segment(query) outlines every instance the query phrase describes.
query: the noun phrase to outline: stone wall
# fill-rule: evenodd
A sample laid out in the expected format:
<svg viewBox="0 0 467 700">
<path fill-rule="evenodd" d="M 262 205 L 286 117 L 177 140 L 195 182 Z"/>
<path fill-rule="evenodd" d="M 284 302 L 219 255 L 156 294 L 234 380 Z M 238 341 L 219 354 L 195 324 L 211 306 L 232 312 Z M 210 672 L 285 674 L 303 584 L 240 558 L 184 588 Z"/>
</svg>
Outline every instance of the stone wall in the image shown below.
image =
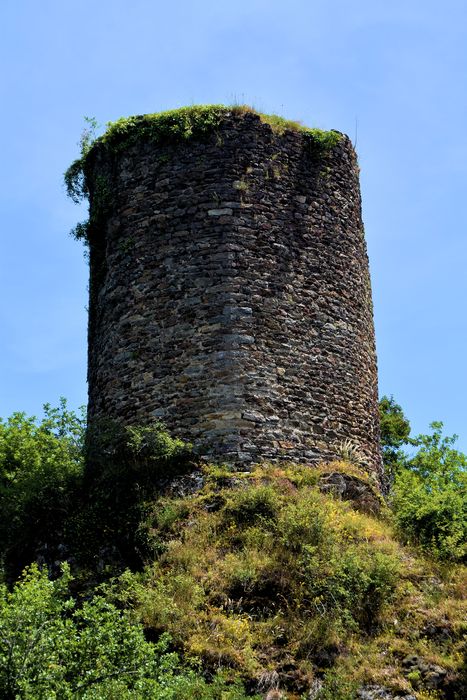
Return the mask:
<svg viewBox="0 0 467 700">
<path fill-rule="evenodd" d="M 369 270 L 362 225 L 357 161 L 350 141 L 345 136 L 327 153 L 312 152 L 302 132 L 276 133 L 254 113 L 229 114 L 214 134 L 176 144 L 157 144 L 143 138 L 119 153 L 97 147 L 87 166 L 92 212 L 97 206 L 96 192 L 104 184 L 112 206 L 90 234 L 91 284 L 89 335 L 89 420 L 105 416 L 130 424 L 161 419 L 173 433 L 193 442 L 202 455 L 237 464 L 280 459 L 310 462 L 336 455 L 343 440 L 350 439 L 366 456 L 369 469 L 380 470 L 377 382 Z"/>
</svg>

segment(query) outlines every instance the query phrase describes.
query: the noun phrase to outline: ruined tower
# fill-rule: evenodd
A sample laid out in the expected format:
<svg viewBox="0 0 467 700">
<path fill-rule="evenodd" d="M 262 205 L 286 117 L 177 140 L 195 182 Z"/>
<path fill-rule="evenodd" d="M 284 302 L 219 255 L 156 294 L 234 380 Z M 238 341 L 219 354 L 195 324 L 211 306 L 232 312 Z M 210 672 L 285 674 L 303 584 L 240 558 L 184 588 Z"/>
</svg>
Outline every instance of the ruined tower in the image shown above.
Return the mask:
<svg viewBox="0 0 467 700">
<path fill-rule="evenodd" d="M 237 464 L 280 459 L 308 462 L 334 457 L 346 439 L 365 455 L 368 468 L 378 472 L 380 465 L 376 367 L 370 279 L 362 224 L 357 161 L 350 139 L 335 132 L 317 133 L 242 109 L 194 108 L 120 122 L 95 144 L 85 159 L 84 171 L 90 198 L 89 421 L 105 416 L 127 424 L 144 424 L 159 418 L 173 434 L 191 441 L 202 456 Z"/>
</svg>

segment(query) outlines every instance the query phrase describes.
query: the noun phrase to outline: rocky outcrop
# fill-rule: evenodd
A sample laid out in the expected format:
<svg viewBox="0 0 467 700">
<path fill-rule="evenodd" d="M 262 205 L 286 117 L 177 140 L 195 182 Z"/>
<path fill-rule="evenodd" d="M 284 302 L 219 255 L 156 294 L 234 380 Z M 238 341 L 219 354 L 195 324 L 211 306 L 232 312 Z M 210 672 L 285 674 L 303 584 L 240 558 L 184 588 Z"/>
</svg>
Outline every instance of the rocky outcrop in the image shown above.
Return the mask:
<svg viewBox="0 0 467 700">
<path fill-rule="evenodd" d="M 340 471 L 331 471 L 321 475 L 318 482 L 319 489 L 324 493 L 328 493 L 343 500 L 350 501 L 355 509 L 370 515 L 377 515 L 381 510 L 382 502 L 381 498 L 375 489 L 365 480 L 356 476 Z"/>
</svg>

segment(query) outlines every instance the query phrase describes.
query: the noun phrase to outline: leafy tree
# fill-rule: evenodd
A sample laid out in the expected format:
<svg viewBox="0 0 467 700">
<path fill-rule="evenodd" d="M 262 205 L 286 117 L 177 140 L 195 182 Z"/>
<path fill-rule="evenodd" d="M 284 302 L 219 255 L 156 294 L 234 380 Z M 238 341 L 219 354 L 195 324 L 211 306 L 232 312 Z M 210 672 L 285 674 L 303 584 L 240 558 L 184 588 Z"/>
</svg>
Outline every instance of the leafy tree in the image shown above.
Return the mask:
<svg viewBox="0 0 467 700">
<path fill-rule="evenodd" d="M 64 595 L 68 585 L 69 573 L 67 568 L 62 578 L 53 584 L 34 566 L 26 572 L 21 583 L 10 593 L 5 585 L 0 586 L 0 688 L 2 696 L 7 700 L 19 697 L 33 697 L 34 689 L 38 698 L 42 697 L 47 689 L 63 681 L 64 671 L 60 662 L 60 650 L 56 642 L 66 631 L 67 622 L 59 616 L 72 606 L 72 600 L 65 600 Z M 55 678 L 53 683 L 49 682 L 52 674 Z"/>
<path fill-rule="evenodd" d="M 401 407 L 392 397 L 383 396 L 379 404 L 381 423 L 381 440 L 384 464 L 390 489 L 390 499 L 396 523 L 403 537 L 412 542 L 420 545 L 427 551 L 443 559 L 463 560 L 467 553 L 467 456 L 453 448 L 458 436 L 446 437 L 442 435 L 443 426 L 441 422 L 430 423 L 431 433 L 410 438 L 410 424 Z M 418 449 L 411 455 L 402 448 L 406 444 Z"/>
<path fill-rule="evenodd" d="M 246 697 L 240 683 L 228 685 L 219 673 L 210 684 L 194 670 L 182 666 L 177 655 L 168 651 L 169 638 L 163 635 L 157 643 L 146 642 L 142 626 L 134 621 L 129 611 L 120 611 L 103 595 L 97 595 L 78 606 L 75 600 L 69 596 L 70 573 L 67 565 L 62 566 L 62 576 L 54 581 L 49 580 L 46 572 L 33 565 L 27 570 L 10 593 L 5 585 L 0 586 L 0 696 L 5 700 L 184 700 L 241 700 Z"/>
<path fill-rule="evenodd" d="M 19 559 L 20 568 L 33 558 L 34 549 L 43 538 L 59 530 L 70 509 L 75 488 L 83 473 L 83 449 L 85 425 L 84 417 L 68 409 L 65 399 L 61 399 L 58 408 L 53 408 L 47 403 L 44 407 L 44 418 L 39 421 L 34 417 L 28 417 L 23 413 L 15 413 L 5 421 L 0 419 L 0 541 L 0 555 Z"/>
<path fill-rule="evenodd" d="M 442 437 L 443 423 L 434 421 L 430 426 L 432 434 L 420 435 L 411 442 L 420 449 L 396 472 L 392 493 L 392 503 L 397 525 L 406 538 L 420 544 L 426 549 L 443 559 L 464 560 L 467 554 L 467 456 L 457 450 L 453 446 L 457 439 L 456 435 L 449 437 Z"/>
<path fill-rule="evenodd" d="M 391 483 L 399 465 L 403 464 L 405 460 L 405 454 L 401 447 L 410 443 L 410 424 L 401 407 L 392 397 L 383 396 L 379 403 L 381 430 L 381 441 L 383 461 L 388 479 Z"/>
</svg>

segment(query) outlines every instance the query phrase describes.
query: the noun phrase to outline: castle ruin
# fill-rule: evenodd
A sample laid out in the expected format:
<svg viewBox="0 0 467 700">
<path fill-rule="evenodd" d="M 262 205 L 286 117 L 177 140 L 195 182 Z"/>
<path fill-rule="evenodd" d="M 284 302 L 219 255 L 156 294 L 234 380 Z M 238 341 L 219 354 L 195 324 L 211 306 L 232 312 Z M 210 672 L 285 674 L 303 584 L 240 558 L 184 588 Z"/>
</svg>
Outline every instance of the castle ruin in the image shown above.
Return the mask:
<svg viewBox="0 0 467 700">
<path fill-rule="evenodd" d="M 349 440 L 366 458 L 367 468 L 379 473 L 380 462 L 377 378 L 369 269 L 363 232 L 357 160 L 350 139 L 335 132 L 327 148 L 318 147 L 305 129 L 277 129 L 253 111 L 224 109 L 215 127 L 183 139 L 152 139 L 144 131 L 112 148 L 98 140 L 86 157 L 85 173 L 90 199 L 90 215 L 89 422 L 105 417 L 127 424 L 145 424 L 157 418 L 174 434 L 192 442 L 198 452 L 208 458 L 239 465 L 266 460 L 284 460 L 310 463 L 337 456 L 342 443 Z"/>
</svg>

